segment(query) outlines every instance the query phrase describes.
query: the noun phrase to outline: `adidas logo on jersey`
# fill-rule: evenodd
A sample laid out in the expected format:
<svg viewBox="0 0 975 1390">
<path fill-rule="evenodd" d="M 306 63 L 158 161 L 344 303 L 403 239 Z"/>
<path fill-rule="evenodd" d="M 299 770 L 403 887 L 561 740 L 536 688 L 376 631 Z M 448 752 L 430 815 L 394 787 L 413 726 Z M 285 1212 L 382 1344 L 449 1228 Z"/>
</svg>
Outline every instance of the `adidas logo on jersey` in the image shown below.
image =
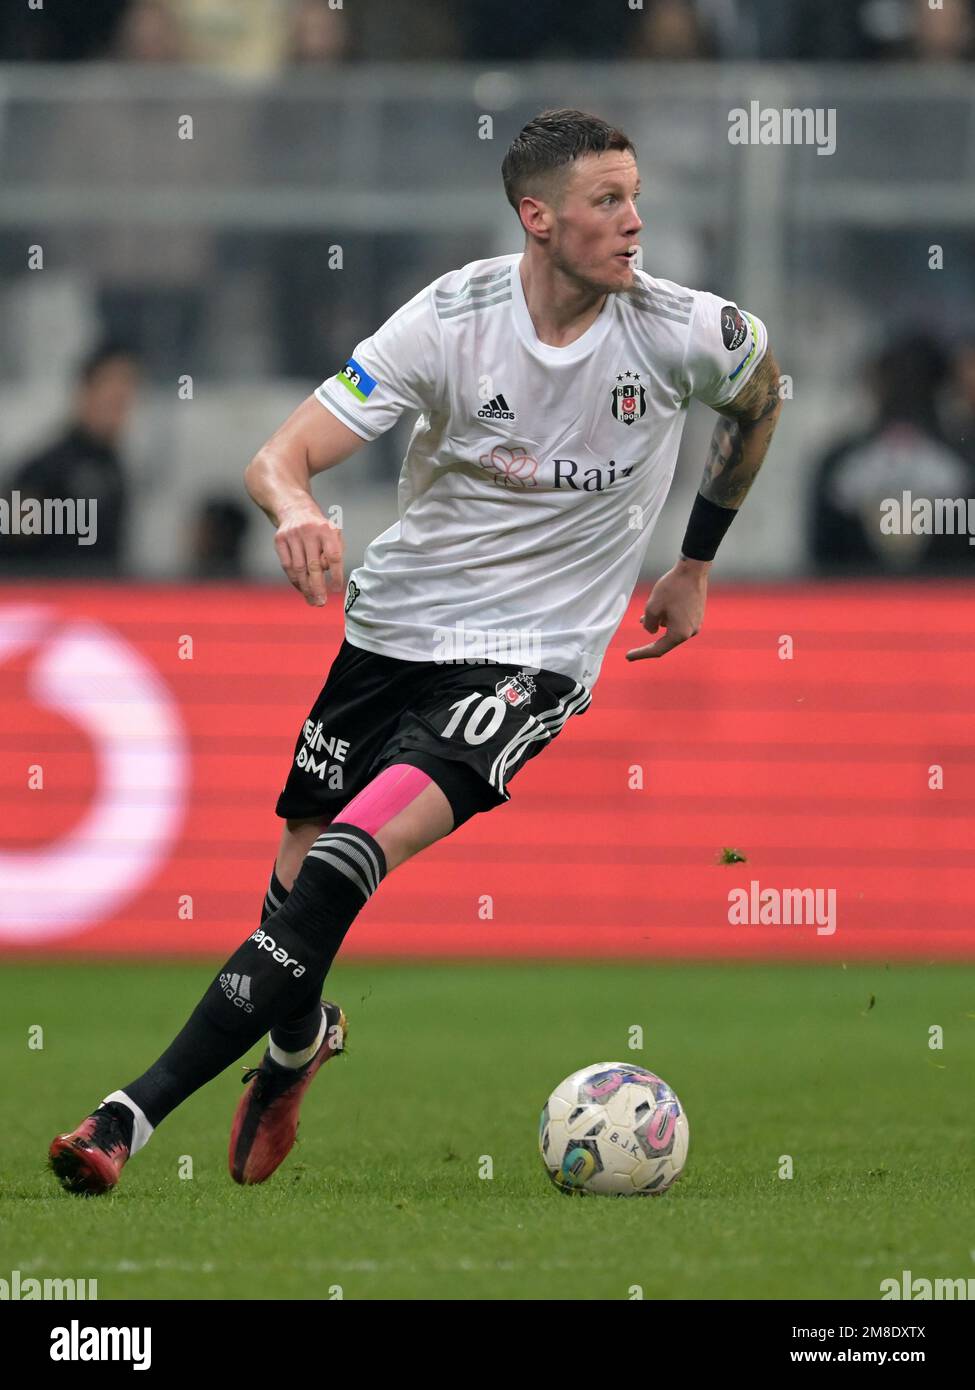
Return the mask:
<svg viewBox="0 0 975 1390">
<path fill-rule="evenodd" d="M 515 420 L 515 415 L 508 405 L 503 395 L 499 393 L 496 397 L 490 398 L 477 413 L 479 419 Z"/>
</svg>

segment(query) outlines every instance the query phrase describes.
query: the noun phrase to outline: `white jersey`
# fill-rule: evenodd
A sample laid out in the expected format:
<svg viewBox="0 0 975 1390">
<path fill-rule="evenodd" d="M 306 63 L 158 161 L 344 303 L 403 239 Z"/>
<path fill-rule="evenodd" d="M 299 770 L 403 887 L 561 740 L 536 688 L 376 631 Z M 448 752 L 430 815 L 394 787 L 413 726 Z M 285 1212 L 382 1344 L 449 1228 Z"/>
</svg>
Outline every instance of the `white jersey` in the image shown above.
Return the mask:
<svg viewBox="0 0 975 1390">
<path fill-rule="evenodd" d="M 372 542 L 348 583 L 345 633 L 351 645 L 412 661 L 489 660 L 555 671 L 591 688 L 635 586 L 650 534 L 671 485 L 689 397 L 722 407 L 749 381 L 766 350 L 767 334 L 761 321 L 721 298 L 637 272 L 630 291 L 611 293 L 590 329 L 568 347 L 549 346 L 536 337 L 520 278 L 520 253 L 471 263 L 432 282 L 357 347 L 343 370 L 317 388 L 318 400 L 364 439 L 376 439 L 406 411 L 419 411 L 399 479 L 399 520 Z"/>
</svg>

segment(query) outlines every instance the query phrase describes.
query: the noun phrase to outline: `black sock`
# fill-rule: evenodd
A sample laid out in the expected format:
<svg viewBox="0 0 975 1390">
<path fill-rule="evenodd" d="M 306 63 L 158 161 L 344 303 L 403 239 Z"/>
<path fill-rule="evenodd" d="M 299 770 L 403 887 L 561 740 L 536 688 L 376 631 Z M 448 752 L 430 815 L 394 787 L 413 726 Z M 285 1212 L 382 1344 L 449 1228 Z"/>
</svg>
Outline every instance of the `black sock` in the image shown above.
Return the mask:
<svg viewBox="0 0 975 1390">
<path fill-rule="evenodd" d="M 282 906 L 289 896 L 289 892 L 278 879 L 275 866 L 272 871 L 262 908 L 260 921 L 262 926 L 269 917 Z"/>
<path fill-rule="evenodd" d="M 378 841 L 357 826 L 334 821 L 310 849 L 286 901 L 233 953 L 177 1037 L 146 1073 L 122 1089 L 154 1127 L 182 1101 L 240 1057 L 278 1021 L 290 1017 L 308 996 L 308 979 L 321 980 L 329 968 L 351 924 L 387 872 L 385 857 Z"/>
<path fill-rule="evenodd" d="M 318 981 L 310 987 L 306 995 L 296 1006 L 294 1012 L 271 1029 L 270 1038 L 275 1046 L 286 1052 L 299 1052 L 309 1047 L 318 1036 L 322 1021 L 321 998 L 325 978 L 323 974 Z M 261 924 L 284 904 L 289 895 L 273 869 L 261 916 Z"/>
</svg>

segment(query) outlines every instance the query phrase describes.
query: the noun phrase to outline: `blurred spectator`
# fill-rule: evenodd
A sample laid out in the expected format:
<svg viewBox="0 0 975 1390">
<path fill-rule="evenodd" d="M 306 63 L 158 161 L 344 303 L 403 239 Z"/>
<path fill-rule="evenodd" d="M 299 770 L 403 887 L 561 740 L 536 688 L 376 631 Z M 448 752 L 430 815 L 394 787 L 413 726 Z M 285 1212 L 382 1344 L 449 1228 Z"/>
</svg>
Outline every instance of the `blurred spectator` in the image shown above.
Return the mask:
<svg viewBox="0 0 975 1390">
<path fill-rule="evenodd" d="M 432 61 L 463 57 L 474 62 L 533 60 L 650 58 L 671 61 L 712 56 L 793 61 L 856 61 L 898 59 L 938 62 L 972 59 L 975 48 L 974 0 L 945 0 L 939 9 L 928 0 L 644 0 L 632 10 L 624 0 L 597 0 L 596 5 L 562 0 L 467 0 L 350 0 L 348 5 L 333 9 L 326 0 L 45 0 L 42 9 L 29 10 L 26 0 L 9 0 L 0 7 L 0 60 L 55 61 L 105 57 L 109 34 L 123 15 L 120 56 L 136 61 L 159 61 L 174 40 L 186 61 L 257 75 L 274 73 L 285 60 L 292 64 L 328 60 L 336 41 L 346 56 L 384 61 Z"/>
<path fill-rule="evenodd" d="M 165 0 L 133 0 L 122 15 L 114 37 L 113 55 L 123 61 L 147 64 L 179 61 L 186 57 L 182 32 L 171 5 Z"/>
<path fill-rule="evenodd" d="M 45 0 L 42 7 L 29 7 L 28 0 L 6 0 L 0 7 L 0 61 L 55 62 L 102 58 L 106 56 L 111 37 L 130 0 Z"/>
<path fill-rule="evenodd" d="M 205 243 L 204 234 L 193 231 L 131 228 L 116 224 L 99 239 L 101 279 L 97 302 L 105 333 L 137 344 L 150 372 L 160 376 L 186 369 L 190 345 L 197 335 L 200 316 L 200 294 L 197 286 L 178 283 L 185 279 L 195 281 L 194 265 Z M 183 35 L 171 5 L 164 0 L 132 0 L 114 35 L 113 54 L 120 61 L 150 65 L 176 63 L 184 57 Z M 94 126 L 107 121 L 125 129 L 112 144 L 112 159 L 117 168 L 143 172 L 163 145 L 179 158 L 180 144 L 169 131 L 164 142 L 159 139 L 157 111 L 149 105 L 134 103 L 128 108 L 86 109 Z"/>
<path fill-rule="evenodd" d="M 92 180 L 105 192 L 106 218 L 97 228 L 60 223 L 50 234 L 51 255 L 65 268 L 81 266 L 93 285 L 102 333 L 133 345 L 148 376 L 173 383 L 184 373 L 204 375 L 212 368 L 206 357 L 206 311 L 224 282 L 218 272 L 227 270 L 217 234 L 206 218 L 207 205 L 233 182 L 246 155 L 249 105 L 199 96 L 186 112 L 185 98 L 167 92 L 166 76 L 186 47 L 172 5 L 161 0 L 135 0 L 120 22 L 112 47 L 119 60 L 145 69 L 138 83 L 107 82 L 100 97 L 93 92 L 53 107 L 53 118 L 43 124 L 35 146 L 41 181 L 49 188 L 78 187 Z M 113 210 L 114 197 L 130 200 L 125 210 Z"/>
<path fill-rule="evenodd" d="M 975 467 L 975 333 L 962 339 L 956 351 L 953 367 L 952 386 L 951 433 L 951 443 Z"/>
<path fill-rule="evenodd" d="M 123 568 L 129 501 L 126 474 L 120 449 L 138 391 L 140 373 L 136 359 L 127 348 L 117 343 L 105 343 L 92 352 L 82 364 L 67 426 L 52 444 L 14 470 L 5 493 L 18 492 L 21 499 L 84 499 L 89 509 L 96 501 L 96 541 L 90 545 L 80 545 L 75 535 L 12 535 L 3 539 L 4 570 L 26 575 L 65 575 L 87 578 L 119 575 Z"/>
<path fill-rule="evenodd" d="M 870 429 L 831 448 L 814 469 L 811 499 L 811 549 L 817 568 L 828 573 L 886 573 L 941 574 L 972 571 L 973 555 L 966 532 L 954 535 L 927 535 L 910 527 L 912 501 L 975 497 L 975 466 L 948 444 L 939 416 L 939 398 L 949 379 L 949 358 L 933 339 L 919 334 L 898 341 L 880 354 L 868 372 L 876 417 Z M 896 531 L 886 535 L 880 524 L 884 510 L 898 518 Z M 885 509 L 888 498 L 897 505 Z"/>
<path fill-rule="evenodd" d="M 339 61 L 348 55 L 349 31 L 344 11 L 331 8 L 326 0 L 296 0 L 289 16 L 285 61 L 290 66 L 311 66 Z"/>
<path fill-rule="evenodd" d="M 788 20 L 785 52 L 776 53 L 760 48 L 760 56 L 797 61 L 860 61 L 879 56 L 897 56 L 906 52 L 910 31 L 910 10 L 914 0 L 843 0 L 795 0 L 784 6 L 777 0 L 761 0 L 756 8 L 767 13 L 771 2 L 780 10 L 785 10 Z"/>
<path fill-rule="evenodd" d="M 628 45 L 633 43 L 640 14 L 628 9 L 625 2 L 608 13 L 588 5 L 566 5 L 561 0 L 468 0 L 456 8 L 463 57 L 469 61 L 481 62 L 558 59 L 586 56 L 592 60 L 628 57 Z"/>
<path fill-rule="evenodd" d="M 347 0 L 346 8 L 355 27 L 355 56 L 374 61 L 392 61 L 397 63 L 450 60 L 462 56 L 461 34 L 465 13 L 470 5 L 484 4 L 486 0 L 424 0 L 420 3 L 406 3 L 400 0 Z M 528 5 L 522 0 L 514 24 L 530 22 L 533 12 L 546 4 L 548 0 L 534 0 Z M 488 0 L 499 11 L 505 0 Z M 573 5 L 563 6 L 567 14 L 571 14 Z M 498 25 L 506 22 L 499 12 Z"/>
<path fill-rule="evenodd" d="M 856 61 L 919 58 L 927 62 L 972 57 L 973 0 L 946 0 L 942 9 L 932 9 L 929 0 L 694 0 L 699 16 L 713 25 L 720 56 L 795 61 Z"/>
<path fill-rule="evenodd" d="M 662 61 L 698 60 L 711 56 L 712 50 L 701 9 L 691 0 L 648 0 L 644 6 L 644 15 L 631 56 Z"/>
<path fill-rule="evenodd" d="M 270 75 L 280 67 L 284 55 L 290 13 L 295 0 L 172 0 L 185 36 L 188 59 L 193 62 L 252 75 Z"/>
<path fill-rule="evenodd" d="M 365 331 L 354 310 L 366 315 L 372 307 L 368 290 L 356 270 L 378 258 L 377 238 L 367 232 L 344 232 L 341 236 L 316 226 L 276 232 L 265 244 L 269 291 L 269 324 L 275 351 L 274 366 L 279 375 L 317 382 L 345 358 Z M 350 33 L 343 12 L 330 9 L 326 0 L 295 0 L 284 53 L 290 70 L 298 74 L 286 94 L 272 94 L 264 106 L 257 145 L 260 167 L 271 172 L 272 177 L 293 185 L 324 188 L 349 179 L 349 171 L 342 161 L 341 141 L 323 144 L 321 123 L 308 113 L 322 108 L 299 97 L 307 89 L 314 95 L 315 69 L 338 63 L 347 58 Z M 345 274 L 329 268 L 334 245 L 341 244 Z"/>
<path fill-rule="evenodd" d="M 219 580 L 241 577 L 244 572 L 242 553 L 243 544 L 250 526 L 250 514 L 235 500 L 223 497 L 208 497 L 201 502 L 190 531 L 190 565 L 192 577 L 203 580 Z"/>
<path fill-rule="evenodd" d="M 957 61 L 972 58 L 975 33 L 975 11 L 970 0 L 947 0 L 941 9 L 932 9 L 927 0 L 914 0 L 914 56 L 925 62 Z"/>
</svg>

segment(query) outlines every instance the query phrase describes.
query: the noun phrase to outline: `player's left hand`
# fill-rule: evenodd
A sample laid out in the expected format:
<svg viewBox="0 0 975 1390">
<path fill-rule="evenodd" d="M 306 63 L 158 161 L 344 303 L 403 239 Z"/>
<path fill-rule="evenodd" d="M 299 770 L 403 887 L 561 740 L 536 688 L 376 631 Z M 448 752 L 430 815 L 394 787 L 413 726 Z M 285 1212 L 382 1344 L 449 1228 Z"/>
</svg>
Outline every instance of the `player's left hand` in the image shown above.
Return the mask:
<svg viewBox="0 0 975 1390">
<path fill-rule="evenodd" d="M 712 562 L 692 560 L 681 557 L 673 568 L 655 583 L 646 606 L 642 623 L 648 632 L 657 633 L 662 626 L 667 632 L 650 645 L 630 650 L 625 654 L 628 661 L 660 657 L 697 634 L 703 622 L 707 591 L 707 578 Z"/>
</svg>

